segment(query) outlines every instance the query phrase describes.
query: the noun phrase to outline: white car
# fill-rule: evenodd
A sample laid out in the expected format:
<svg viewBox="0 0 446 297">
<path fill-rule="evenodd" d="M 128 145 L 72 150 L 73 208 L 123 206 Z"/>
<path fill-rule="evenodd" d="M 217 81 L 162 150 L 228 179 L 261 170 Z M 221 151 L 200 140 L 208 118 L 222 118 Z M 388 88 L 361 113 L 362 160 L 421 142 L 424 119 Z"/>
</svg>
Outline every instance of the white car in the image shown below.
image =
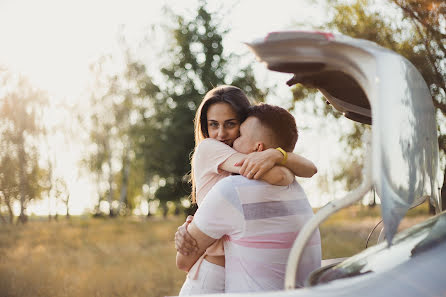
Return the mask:
<svg viewBox="0 0 446 297">
<path fill-rule="evenodd" d="M 446 212 L 442 212 L 439 195 L 438 168 L 438 145 L 434 106 L 426 83 L 415 67 L 403 57 L 370 41 L 354 39 L 346 36 L 320 32 L 285 31 L 275 32 L 247 44 L 259 59 L 270 70 L 295 74 L 288 82 L 289 86 L 299 83 L 319 89 L 330 104 L 351 120 L 372 125 L 372 132 L 369 138 L 369 151 L 364 165 L 363 182 L 360 187 L 345 197 L 329 204 L 317 212 L 313 220 L 308 223 L 299 234 L 290 254 L 283 291 L 241 294 L 228 294 L 224 296 L 306 296 L 310 297 L 391 296 L 419 297 L 424 296 L 446 296 Z M 332 213 L 361 199 L 373 186 L 380 198 L 386 240 L 338 263 L 331 264 L 313 272 L 307 280 L 305 288 L 294 289 L 294 278 L 301 253 L 307 239 L 315 228 Z M 408 209 L 428 198 L 436 209 L 437 215 L 396 235 L 397 228 Z"/>
</svg>

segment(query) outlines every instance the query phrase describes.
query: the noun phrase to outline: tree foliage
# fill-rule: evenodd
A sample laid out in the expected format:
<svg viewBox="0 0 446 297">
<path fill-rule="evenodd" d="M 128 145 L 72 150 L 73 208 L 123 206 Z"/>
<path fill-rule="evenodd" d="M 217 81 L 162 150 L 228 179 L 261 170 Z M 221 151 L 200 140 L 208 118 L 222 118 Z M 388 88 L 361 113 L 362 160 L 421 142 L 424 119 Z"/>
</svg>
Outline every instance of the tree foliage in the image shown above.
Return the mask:
<svg viewBox="0 0 446 297">
<path fill-rule="evenodd" d="M 440 113 L 437 118 L 439 123 L 444 123 L 446 107 L 446 52 L 445 48 L 446 40 L 446 2 L 439 0 L 390 0 L 386 2 L 375 0 L 355 0 L 351 1 L 337 0 L 328 0 L 329 12 L 332 16 L 321 29 L 338 32 L 352 37 L 373 41 L 400 54 L 412 62 L 424 77 L 430 89 L 434 105 Z M 358 155 L 351 153 L 360 149 L 360 139 L 366 126 L 355 123 L 352 131 L 342 137 L 348 142 L 348 151 L 347 158 L 344 162 L 344 169 L 336 174 L 336 179 L 346 182 L 346 189 L 351 189 L 361 182 L 361 175 L 358 169 L 359 160 Z M 307 89 L 299 85 L 292 90 L 296 101 L 306 98 L 316 99 L 315 90 Z M 439 125 L 439 146 L 441 151 L 446 152 L 445 132 Z M 342 114 L 333 110 L 330 106 L 326 106 L 323 110 L 324 115 L 330 114 L 338 119 Z"/>
<path fill-rule="evenodd" d="M 13 76 L 11 73 L 5 71 L 0 74 L 0 180 L 0 200 L 8 209 L 11 223 L 13 219 L 12 204 L 17 200 L 20 205 L 20 212 L 19 219 L 23 224 L 27 221 L 27 208 L 31 200 L 40 199 L 44 186 L 43 181 L 47 176 L 47 172 L 39 166 L 38 139 L 44 129 L 42 118 L 43 109 L 48 100 L 46 94 L 34 88 L 23 78 Z"/>
<path fill-rule="evenodd" d="M 196 110 L 206 92 L 218 85 L 231 84 L 239 87 L 257 101 L 263 101 L 268 91 L 258 89 L 251 67 L 233 67 L 238 64 L 236 56 L 224 53 L 223 38 L 228 31 L 222 28 L 221 15 L 208 10 L 205 2 L 201 1 L 193 15 L 189 18 L 175 14 L 167 9 L 168 20 L 162 30 L 170 44 L 161 51 L 159 59 L 161 66 L 157 68 L 151 67 L 133 57 L 128 49 L 125 53 L 124 69 L 114 75 L 107 75 L 106 67 L 109 61 L 105 58 L 93 66 L 97 82 L 93 89 L 89 120 L 91 146 L 83 164 L 96 176 L 100 200 L 105 199 L 112 205 L 119 201 L 117 212 L 123 204 L 129 209 L 135 206 L 137 197 L 149 200 L 158 200 L 165 216 L 168 211 L 169 206 L 176 205 L 176 212 L 183 208 L 180 202 L 190 194 L 189 174 L 190 170 L 190 157 L 194 147 L 194 132 L 193 121 Z M 141 191 L 144 187 L 150 191 Z"/>
<path fill-rule="evenodd" d="M 219 14 L 208 11 L 206 4 L 202 1 L 193 17 L 189 19 L 182 16 L 171 14 L 174 20 L 174 26 L 166 28 L 166 33 L 171 37 L 172 43 L 170 48 L 164 50 L 163 56 L 168 58 L 169 62 L 160 69 L 163 83 L 156 86 L 150 83 L 146 84 L 146 88 L 141 89 L 153 100 L 149 110 L 142 110 L 144 117 L 140 124 L 140 143 L 141 151 L 144 157 L 144 166 L 146 174 L 149 178 L 157 177 L 162 183 L 157 185 L 155 197 L 161 201 L 161 205 L 165 207 L 167 201 L 173 201 L 177 203 L 183 198 L 188 196 L 190 192 L 188 174 L 190 170 L 190 157 L 194 147 L 193 120 L 195 112 L 205 93 L 213 87 L 224 84 L 233 84 L 246 91 L 248 95 L 262 102 L 267 93 L 258 88 L 250 67 L 238 68 L 235 75 L 230 75 L 231 71 L 236 63 L 236 57 L 224 54 L 223 45 L 223 39 L 227 31 L 223 29 Z"/>
<path fill-rule="evenodd" d="M 90 146 L 89 153 L 83 161 L 87 168 L 95 175 L 98 188 L 99 203 L 103 200 L 107 200 L 109 207 L 109 215 L 114 216 L 121 213 L 130 213 L 136 206 L 135 199 L 141 195 L 141 190 L 144 180 L 140 177 L 143 175 L 141 163 L 138 159 L 137 148 L 138 138 L 142 135 L 136 134 L 136 125 L 141 119 L 140 108 L 145 105 L 146 95 L 140 88 L 146 88 L 150 80 L 146 73 L 145 66 L 134 61 L 127 52 L 125 58 L 125 66 L 123 70 L 114 74 L 109 74 L 107 67 L 116 62 L 105 57 L 92 66 L 96 79 L 92 94 L 88 125 L 90 129 Z"/>
</svg>

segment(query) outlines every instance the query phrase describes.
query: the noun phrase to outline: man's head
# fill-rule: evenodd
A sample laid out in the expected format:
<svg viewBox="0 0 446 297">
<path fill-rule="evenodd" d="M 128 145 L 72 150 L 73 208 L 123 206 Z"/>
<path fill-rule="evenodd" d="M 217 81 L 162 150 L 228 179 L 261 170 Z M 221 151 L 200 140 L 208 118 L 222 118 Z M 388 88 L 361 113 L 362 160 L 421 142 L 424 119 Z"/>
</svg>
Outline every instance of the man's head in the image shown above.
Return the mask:
<svg viewBox="0 0 446 297">
<path fill-rule="evenodd" d="M 262 104 L 250 107 L 247 118 L 242 124 L 240 128 L 240 137 L 235 140 L 233 146 L 239 152 L 247 154 L 256 151 L 262 151 L 269 148 L 275 148 L 280 147 L 286 151 L 291 152 L 293 151 L 298 138 L 298 133 L 294 117 L 287 111 L 280 107 L 267 104 Z"/>
</svg>

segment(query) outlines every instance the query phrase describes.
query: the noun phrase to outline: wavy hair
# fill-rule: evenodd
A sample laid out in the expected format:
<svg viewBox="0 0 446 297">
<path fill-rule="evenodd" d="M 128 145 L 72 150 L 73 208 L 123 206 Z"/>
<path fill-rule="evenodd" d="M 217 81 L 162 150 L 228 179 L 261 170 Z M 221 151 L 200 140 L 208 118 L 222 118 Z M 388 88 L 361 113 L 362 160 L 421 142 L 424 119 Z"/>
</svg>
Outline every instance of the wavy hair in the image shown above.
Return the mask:
<svg viewBox="0 0 446 297">
<path fill-rule="evenodd" d="M 209 138 L 207 119 L 207 113 L 210 106 L 217 103 L 226 103 L 230 105 L 237 115 L 237 118 L 241 124 L 246 119 L 249 108 L 251 105 L 247 96 L 241 89 L 234 86 L 227 85 L 223 85 L 214 88 L 207 92 L 196 112 L 194 121 L 195 143 L 194 153 L 196 148 L 204 139 Z M 191 197 L 193 203 L 196 203 L 196 185 L 194 177 L 194 164 L 193 166 L 194 155 L 192 155 L 191 162 L 191 175 L 190 179 L 192 184 L 192 192 Z"/>
</svg>

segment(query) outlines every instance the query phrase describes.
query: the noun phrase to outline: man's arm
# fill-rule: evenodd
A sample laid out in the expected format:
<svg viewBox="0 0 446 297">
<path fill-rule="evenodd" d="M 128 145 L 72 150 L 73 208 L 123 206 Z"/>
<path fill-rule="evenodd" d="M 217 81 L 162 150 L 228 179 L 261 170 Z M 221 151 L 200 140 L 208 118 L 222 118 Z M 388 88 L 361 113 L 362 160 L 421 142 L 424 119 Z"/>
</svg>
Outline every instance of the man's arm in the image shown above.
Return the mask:
<svg viewBox="0 0 446 297">
<path fill-rule="evenodd" d="M 265 173 L 271 168 L 280 164 L 283 158 L 282 153 L 275 149 L 268 149 L 261 152 L 253 152 L 246 156 L 240 169 L 240 174 L 249 178 L 257 179 L 262 178 Z M 288 158 L 284 166 L 288 169 L 291 170 L 294 175 L 300 177 L 311 177 L 317 173 L 317 168 L 311 161 L 301 156 L 291 152 L 288 152 Z"/>
<path fill-rule="evenodd" d="M 179 270 L 189 271 L 191 268 L 205 251 L 205 250 L 217 240 L 207 235 L 200 230 L 198 228 L 193 221 L 189 225 L 187 229 L 191 237 L 195 239 L 198 245 L 198 249 L 195 253 L 191 253 L 187 256 L 177 252 L 176 259 L 176 265 Z"/>
</svg>

